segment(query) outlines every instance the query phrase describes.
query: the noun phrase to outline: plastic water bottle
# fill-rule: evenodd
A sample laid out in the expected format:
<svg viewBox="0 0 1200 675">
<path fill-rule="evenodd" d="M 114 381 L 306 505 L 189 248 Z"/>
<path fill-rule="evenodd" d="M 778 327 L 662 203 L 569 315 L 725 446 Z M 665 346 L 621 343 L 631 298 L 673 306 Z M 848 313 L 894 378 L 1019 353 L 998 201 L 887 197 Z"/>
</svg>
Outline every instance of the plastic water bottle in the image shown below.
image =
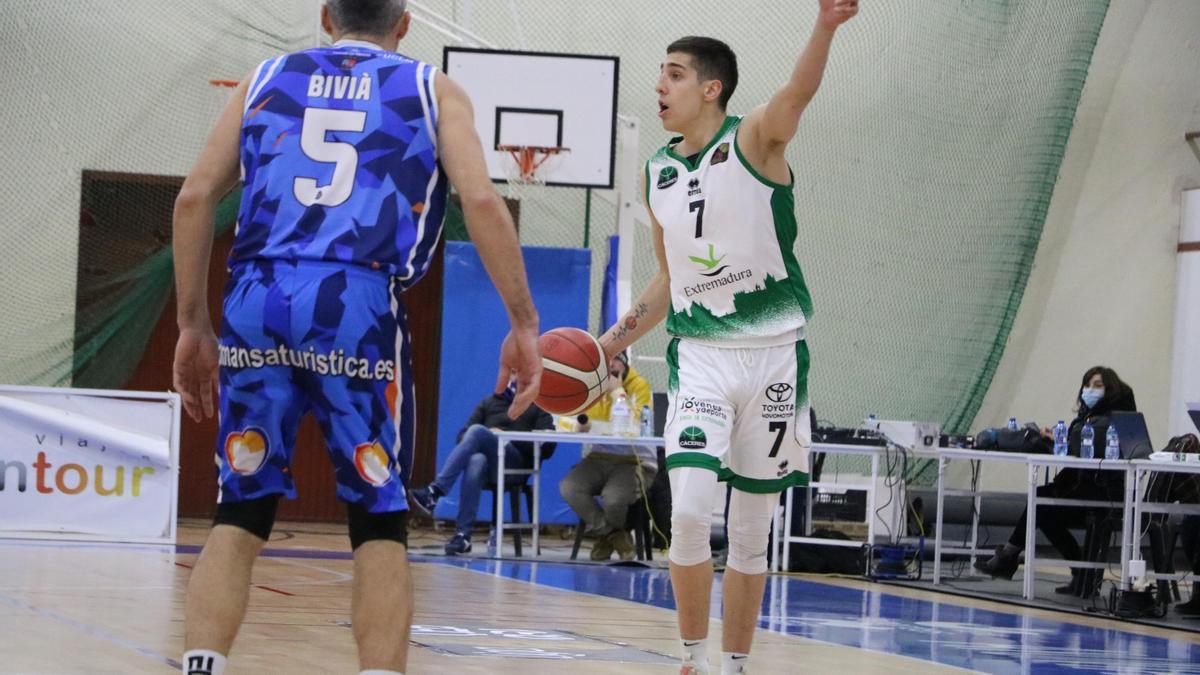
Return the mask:
<svg viewBox="0 0 1200 675">
<path fill-rule="evenodd" d="M 1119 435 L 1114 425 L 1110 423 L 1106 435 L 1106 441 L 1104 457 L 1107 460 L 1115 460 L 1120 459 Z"/>
<path fill-rule="evenodd" d="M 654 433 L 654 422 L 651 408 L 647 405 L 643 405 L 641 410 L 640 419 L 640 437 L 652 437 Z"/>
<path fill-rule="evenodd" d="M 1057 456 L 1064 456 L 1068 454 L 1067 429 L 1064 420 L 1059 420 L 1055 426 L 1053 432 L 1054 443 L 1053 448 L 1053 454 Z"/>
<path fill-rule="evenodd" d="M 489 557 L 495 557 L 497 553 L 497 542 L 495 526 L 493 525 L 490 531 L 487 543 L 487 551 Z"/>
<path fill-rule="evenodd" d="M 634 436 L 632 414 L 626 398 L 626 393 L 622 390 L 618 390 L 615 394 L 615 400 L 612 407 L 610 421 L 610 431 L 612 435 L 623 436 Z"/>
<path fill-rule="evenodd" d="M 1094 440 L 1095 436 L 1093 427 L 1088 421 L 1083 425 L 1080 436 L 1080 458 L 1093 459 L 1095 455 L 1094 448 Z"/>
<path fill-rule="evenodd" d="M 863 428 L 868 431 L 876 431 L 878 427 L 878 423 L 876 415 L 873 413 L 869 413 L 864 423 Z"/>
<path fill-rule="evenodd" d="M 1011 431 L 1018 431 L 1018 426 L 1017 420 L 1015 417 L 1011 417 L 1008 419 L 1007 428 Z"/>
</svg>

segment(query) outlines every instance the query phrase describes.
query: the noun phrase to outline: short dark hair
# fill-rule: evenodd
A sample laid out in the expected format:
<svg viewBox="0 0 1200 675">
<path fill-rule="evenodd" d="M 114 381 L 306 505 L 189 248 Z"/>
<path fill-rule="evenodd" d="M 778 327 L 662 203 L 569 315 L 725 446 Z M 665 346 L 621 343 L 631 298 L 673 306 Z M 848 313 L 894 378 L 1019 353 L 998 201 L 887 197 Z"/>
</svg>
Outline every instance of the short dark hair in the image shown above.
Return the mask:
<svg viewBox="0 0 1200 675">
<path fill-rule="evenodd" d="M 684 53 L 692 56 L 695 69 L 702 80 L 718 80 L 722 82 L 723 88 L 718 102 L 723 110 L 727 107 L 728 102 L 736 89 L 738 81 L 738 72 L 736 55 L 726 43 L 713 38 L 698 36 L 686 36 L 675 41 L 668 46 L 667 53 Z"/>
<path fill-rule="evenodd" d="M 376 36 L 385 35 L 400 19 L 406 10 L 407 0 L 327 0 L 326 4 L 333 23 L 344 33 L 355 33 Z"/>
</svg>

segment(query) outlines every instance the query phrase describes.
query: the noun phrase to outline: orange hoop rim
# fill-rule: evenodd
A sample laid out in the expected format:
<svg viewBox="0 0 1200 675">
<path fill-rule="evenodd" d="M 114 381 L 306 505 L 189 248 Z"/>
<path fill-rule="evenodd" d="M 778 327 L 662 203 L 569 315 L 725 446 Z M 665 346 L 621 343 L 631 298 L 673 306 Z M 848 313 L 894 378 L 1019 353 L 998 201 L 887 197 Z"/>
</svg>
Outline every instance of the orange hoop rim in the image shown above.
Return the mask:
<svg viewBox="0 0 1200 675">
<path fill-rule="evenodd" d="M 217 87 L 236 88 L 241 83 L 237 80 L 219 79 L 209 79 L 209 84 Z"/>
<path fill-rule="evenodd" d="M 508 152 L 518 166 L 520 173 L 520 179 L 525 182 L 535 182 L 537 178 L 537 170 L 550 158 L 559 154 L 570 152 L 570 148 L 561 146 L 498 145 L 496 149 L 503 152 Z"/>
</svg>

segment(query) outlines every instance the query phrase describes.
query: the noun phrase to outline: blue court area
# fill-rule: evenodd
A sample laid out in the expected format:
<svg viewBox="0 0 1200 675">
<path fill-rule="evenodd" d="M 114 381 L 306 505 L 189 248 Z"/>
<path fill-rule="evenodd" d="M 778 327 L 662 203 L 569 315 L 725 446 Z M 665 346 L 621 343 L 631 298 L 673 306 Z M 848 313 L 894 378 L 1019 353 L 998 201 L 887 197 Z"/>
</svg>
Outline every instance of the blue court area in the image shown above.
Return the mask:
<svg viewBox="0 0 1200 675">
<path fill-rule="evenodd" d="M 960 599 L 915 599 L 889 593 L 887 587 L 851 588 L 810 579 L 771 576 L 764 597 L 762 629 L 845 646 L 898 655 L 989 673 L 1200 673 L 1200 644 L 1124 631 L 1117 622 L 1105 622 L 1110 627 L 1096 627 L 1024 614 L 969 607 Z M 539 585 L 674 609 L 667 570 L 593 565 L 432 557 L 413 560 L 447 565 Z M 720 612 L 720 590 L 718 582 L 713 595 L 714 617 Z"/>
</svg>

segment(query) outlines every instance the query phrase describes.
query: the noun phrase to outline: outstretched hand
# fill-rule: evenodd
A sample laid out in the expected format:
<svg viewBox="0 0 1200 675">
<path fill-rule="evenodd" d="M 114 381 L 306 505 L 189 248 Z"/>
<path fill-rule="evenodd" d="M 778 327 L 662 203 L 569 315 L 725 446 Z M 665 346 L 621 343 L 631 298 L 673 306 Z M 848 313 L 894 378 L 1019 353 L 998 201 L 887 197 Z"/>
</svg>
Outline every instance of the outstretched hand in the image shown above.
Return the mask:
<svg viewBox="0 0 1200 675">
<path fill-rule="evenodd" d="M 176 346 L 173 370 L 173 386 L 180 394 L 185 410 L 193 420 L 198 422 L 214 415 L 215 392 L 218 376 L 218 341 L 212 330 L 182 329 Z"/>
<path fill-rule="evenodd" d="M 819 0 L 820 8 L 819 21 L 824 25 L 830 28 L 835 28 L 846 22 L 856 15 L 858 11 L 858 0 Z"/>
<path fill-rule="evenodd" d="M 536 330 L 526 329 L 513 329 L 505 338 L 502 344 L 500 354 L 500 366 L 494 393 L 499 394 L 506 388 L 511 378 L 515 377 L 517 385 L 516 393 L 507 413 L 511 419 L 516 419 L 531 405 L 538 394 L 543 367 Z"/>
</svg>

